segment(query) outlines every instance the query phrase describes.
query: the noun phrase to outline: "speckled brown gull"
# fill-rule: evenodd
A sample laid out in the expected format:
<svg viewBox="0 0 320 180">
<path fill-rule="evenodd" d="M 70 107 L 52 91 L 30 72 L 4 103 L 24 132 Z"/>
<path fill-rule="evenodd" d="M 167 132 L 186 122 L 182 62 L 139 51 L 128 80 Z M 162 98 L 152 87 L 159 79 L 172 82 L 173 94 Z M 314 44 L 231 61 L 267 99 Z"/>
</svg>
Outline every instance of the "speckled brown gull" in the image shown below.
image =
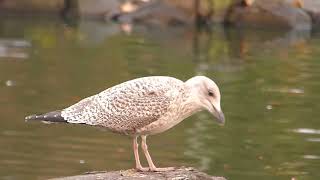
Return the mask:
<svg viewBox="0 0 320 180">
<path fill-rule="evenodd" d="M 210 79 L 204 76 L 196 76 L 184 82 L 173 77 L 159 76 L 153 76 L 135 79 L 128 81 L 107 89 L 98 94 L 88 97 L 73 105 L 62 110 L 54 111 L 40 115 L 33 115 L 26 117 L 26 120 L 37 120 L 51 122 L 61 122 L 79 124 L 85 124 L 95 126 L 103 127 L 115 132 L 131 136 L 133 137 L 133 146 L 136 163 L 136 169 L 142 171 L 158 171 L 169 170 L 172 168 L 157 168 L 154 164 L 148 151 L 146 140 L 147 136 L 163 132 L 169 129 L 196 112 L 203 110 L 207 110 L 217 118 L 218 122 L 223 124 L 225 120 L 220 105 L 220 92 L 218 86 Z M 150 168 L 143 168 L 140 164 L 137 139 L 140 135 L 142 139 L 142 148 Z"/>
</svg>

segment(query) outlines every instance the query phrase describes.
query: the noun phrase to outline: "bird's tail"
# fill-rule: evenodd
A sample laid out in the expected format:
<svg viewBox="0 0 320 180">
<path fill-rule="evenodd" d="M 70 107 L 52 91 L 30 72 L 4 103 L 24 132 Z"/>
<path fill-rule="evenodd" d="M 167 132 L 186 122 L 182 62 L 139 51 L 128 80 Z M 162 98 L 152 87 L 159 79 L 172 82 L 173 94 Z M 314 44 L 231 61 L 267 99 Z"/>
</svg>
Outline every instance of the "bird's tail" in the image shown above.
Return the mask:
<svg viewBox="0 0 320 180">
<path fill-rule="evenodd" d="M 50 112 L 40 115 L 32 115 L 25 117 L 25 121 L 33 121 L 31 120 L 39 121 L 56 122 L 62 122 L 66 123 L 67 122 L 61 115 L 61 110 L 59 110 Z"/>
</svg>

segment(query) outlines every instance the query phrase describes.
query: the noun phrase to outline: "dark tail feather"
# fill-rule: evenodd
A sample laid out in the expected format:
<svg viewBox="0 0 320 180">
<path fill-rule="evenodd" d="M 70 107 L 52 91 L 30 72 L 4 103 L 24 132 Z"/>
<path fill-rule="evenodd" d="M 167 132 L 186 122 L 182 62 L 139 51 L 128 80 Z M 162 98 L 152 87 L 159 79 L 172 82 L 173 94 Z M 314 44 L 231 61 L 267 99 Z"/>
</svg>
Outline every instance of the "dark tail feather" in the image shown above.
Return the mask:
<svg viewBox="0 0 320 180">
<path fill-rule="evenodd" d="M 50 112 L 40 115 L 32 115 L 25 117 L 25 121 L 29 121 L 34 120 L 39 121 L 56 122 L 62 122 L 66 123 L 67 122 L 61 115 L 61 110 L 57 110 L 59 111 L 54 111 Z"/>
</svg>

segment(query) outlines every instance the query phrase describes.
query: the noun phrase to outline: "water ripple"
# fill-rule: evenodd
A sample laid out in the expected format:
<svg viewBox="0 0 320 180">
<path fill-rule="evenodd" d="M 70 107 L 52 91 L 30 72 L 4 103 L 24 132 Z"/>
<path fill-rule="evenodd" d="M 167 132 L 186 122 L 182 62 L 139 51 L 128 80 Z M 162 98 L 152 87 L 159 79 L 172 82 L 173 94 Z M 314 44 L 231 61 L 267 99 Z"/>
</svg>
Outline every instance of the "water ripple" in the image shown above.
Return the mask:
<svg viewBox="0 0 320 180">
<path fill-rule="evenodd" d="M 299 128 L 297 129 L 293 129 L 292 131 L 297 133 L 306 134 L 320 134 L 320 130 L 315 129 L 303 128 Z"/>
<path fill-rule="evenodd" d="M 303 155 L 303 158 L 306 159 L 320 159 L 320 156 L 316 155 Z"/>
<path fill-rule="evenodd" d="M 306 140 L 310 142 L 320 142 L 320 138 L 307 138 Z"/>
</svg>

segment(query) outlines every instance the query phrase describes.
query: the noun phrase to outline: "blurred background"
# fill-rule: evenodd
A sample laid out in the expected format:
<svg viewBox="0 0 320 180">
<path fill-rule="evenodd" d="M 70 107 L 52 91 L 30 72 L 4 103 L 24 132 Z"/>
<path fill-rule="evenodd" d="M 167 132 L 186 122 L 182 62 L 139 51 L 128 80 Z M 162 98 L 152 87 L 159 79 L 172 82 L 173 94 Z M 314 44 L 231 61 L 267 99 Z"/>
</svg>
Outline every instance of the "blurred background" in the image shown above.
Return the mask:
<svg viewBox="0 0 320 180">
<path fill-rule="evenodd" d="M 204 75 L 213 79 L 219 86 L 222 93 L 222 105 L 226 118 L 226 125 L 222 127 L 217 125 L 209 113 L 201 112 L 187 119 L 169 131 L 149 138 L 149 147 L 157 166 L 193 166 L 211 175 L 240 180 L 284 180 L 309 180 L 320 179 L 320 104 L 320 60 L 320 32 L 318 27 L 319 21 L 320 4 L 318 0 L 202 0 L 137 0 L 133 1 L 119 0 L 54 0 L 50 1 L 30 0 L 0 0 L 0 178 L 5 180 L 28 179 L 41 179 L 81 174 L 91 171 L 106 171 L 134 168 L 134 160 L 130 138 L 92 127 L 77 125 L 32 123 L 24 123 L 24 116 L 64 108 L 84 98 L 124 81 L 143 76 L 160 75 L 172 76 L 184 80 L 196 75 Z"/>
</svg>

